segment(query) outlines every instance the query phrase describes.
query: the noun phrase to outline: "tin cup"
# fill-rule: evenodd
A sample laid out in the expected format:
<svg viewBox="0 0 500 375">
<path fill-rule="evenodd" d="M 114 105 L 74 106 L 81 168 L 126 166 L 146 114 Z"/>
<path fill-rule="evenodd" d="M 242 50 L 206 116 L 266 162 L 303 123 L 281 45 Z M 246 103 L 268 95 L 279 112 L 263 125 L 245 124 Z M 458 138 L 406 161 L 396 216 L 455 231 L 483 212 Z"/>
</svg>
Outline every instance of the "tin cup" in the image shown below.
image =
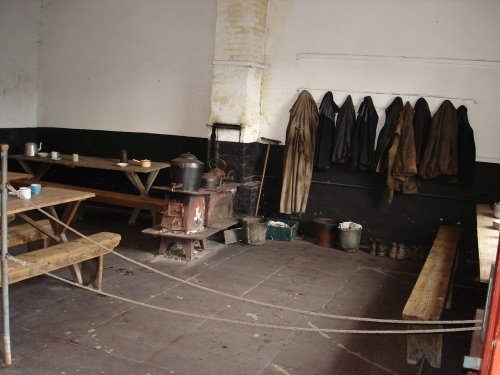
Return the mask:
<svg viewBox="0 0 500 375">
<path fill-rule="evenodd" d="M 31 188 L 29 187 L 20 187 L 18 190 L 18 194 L 20 198 L 25 199 L 31 199 Z"/>
<path fill-rule="evenodd" d="M 127 150 L 123 149 L 120 152 L 120 163 L 127 163 L 128 161 L 128 157 Z"/>
<path fill-rule="evenodd" d="M 35 183 L 30 185 L 32 195 L 38 196 L 41 192 L 41 184 L 37 184 Z"/>
</svg>

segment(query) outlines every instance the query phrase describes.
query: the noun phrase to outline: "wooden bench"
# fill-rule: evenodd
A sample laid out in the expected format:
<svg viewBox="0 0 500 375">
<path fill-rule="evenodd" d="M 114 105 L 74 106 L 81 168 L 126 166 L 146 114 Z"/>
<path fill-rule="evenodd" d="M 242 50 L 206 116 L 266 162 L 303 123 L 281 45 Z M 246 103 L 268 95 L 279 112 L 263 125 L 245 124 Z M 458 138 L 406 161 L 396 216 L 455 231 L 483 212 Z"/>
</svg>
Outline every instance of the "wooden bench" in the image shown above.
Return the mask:
<svg viewBox="0 0 500 375">
<path fill-rule="evenodd" d="M 29 224 L 27 223 L 17 225 L 9 226 L 8 229 L 8 247 L 10 247 L 33 242 L 40 240 L 44 240 L 44 248 L 47 244 L 46 241 L 48 237 L 44 234 Z M 49 219 L 37 221 L 37 223 L 47 231 L 52 231 L 52 227 L 49 220 Z"/>
<path fill-rule="evenodd" d="M 441 225 L 435 240 L 411 294 L 404 308 L 402 315 L 403 320 L 419 320 L 436 321 L 440 320 L 445 306 L 451 308 L 452 278 L 455 267 L 457 252 L 461 232 L 460 227 Z M 416 364 L 423 358 L 427 358 L 431 366 L 437 368 L 441 367 L 442 334 L 408 334 L 407 339 L 407 363 Z M 437 328 L 442 326 L 430 326 L 410 325 L 409 327 L 415 329 Z"/>
<path fill-rule="evenodd" d="M 108 249 L 105 249 L 83 238 L 79 238 L 75 240 L 63 243 L 21 254 L 15 257 L 45 272 L 49 272 L 83 262 L 91 259 L 98 258 L 98 262 L 97 273 L 94 282 L 95 287 L 100 290 L 102 286 L 103 257 L 118 245 L 121 239 L 119 234 L 107 232 L 101 232 L 87 237 Z M 26 267 L 9 259 L 9 285 L 41 274 L 43 273 L 30 267 Z"/>
<path fill-rule="evenodd" d="M 43 186 L 55 187 L 81 191 L 93 192 L 96 196 L 90 199 L 97 202 L 120 206 L 141 209 L 150 211 L 153 215 L 153 222 L 156 223 L 156 218 L 155 216 L 164 210 L 164 200 L 162 199 L 137 195 L 122 193 L 84 187 L 44 181 L 38 181 L 30 179 L 20 179 L 11 181 L 11 184 L 17 187 L 22 186 L 28 186 L 32 183 L 39 183 Z"/>
</svg>

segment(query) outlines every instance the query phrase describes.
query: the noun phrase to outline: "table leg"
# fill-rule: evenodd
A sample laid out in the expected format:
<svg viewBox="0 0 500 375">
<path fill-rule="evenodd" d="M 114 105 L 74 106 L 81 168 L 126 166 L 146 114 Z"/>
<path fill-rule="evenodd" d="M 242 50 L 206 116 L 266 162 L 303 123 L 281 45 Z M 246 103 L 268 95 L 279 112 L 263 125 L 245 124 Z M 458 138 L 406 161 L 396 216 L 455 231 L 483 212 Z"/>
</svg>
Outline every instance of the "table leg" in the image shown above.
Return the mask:
<svg viewBox="0 0 500 375">
<path fill-rule="evenodd" d="M 69 226 L 81 202 L 82 201 L 76 201 L 74 202 L 70 202 L 67 206 L 60 221 Z M 65 234 L 67 228 L 57 223 L 53 220 L 50 220 L 56 240 L 56 242 L 69 242 Z M 69 267 L 73 278 L 78 284 L 83 284 L 83 280 L 80 265 L 76 264 Z M 55 209 L 52 205 L 47 208 L 51 215 L 58 219 L 59 218 Z M 55 237 L 49 236 L 53 239 Z"/>
<path fill-rule="evenodd" d="M 144 185 L 137 174 L 137 173 L 133 172 L 125 172 L 125 173 L 127 177 L 128 178 L 139 193 L 139 195 L 143 196 L 146 190 Z"/>
<path fill-rule="evenodd" d="M 53 165 L 46 163 L 42 163 L 38 168 L 36 172 L 34 172 L 25 160 L 18 160 L 18 161 L 22 168 L 25 172 L 31 174 L 35 180 L 40 180 L 46 173 L 51 167 Z"/>
<path fill-rule="evenodd" d="M 144 189 L 144 194 L 147 195 L 148 195 L 151 188 L 156 178 L 159 173 L 159 170 L 155 171 L 153 171 L 149 173 Z"/>
<path fill-rule="evenodd" d="M 125 172 L 126 175 L 138 192 L 140 196 L 147 197 L 154 181 L 159 173 L 159 170 L 150 172 L 146 181 L 145 186 L 136 172 Z M 135 208 L 132 213 L 127 224 L 131 225 L 135 224 L 141 209 Z M 154 222 L 154 217 L 155 213 L 151 212 Z"/>
<path fill-rule="evenodd" d="M 58 242 L 68 242 L 68 240 L 65 234 L 64 233 L 64 227 L 55 221 L 51 219 L 49 219 L 51 223 L 53 230 L 54 234 L 60 239 Z M 56 211 L 54 207 L 50 206 L 45 209 L 44 210 L 48 211 L 51 215 L 58 219 L 59 219 Z"/>
<path fill-rule="evenodd" d="M 60 237 L 56 235 L 52 232 L 45 230 L 45 228 L 41 227 L 37 222 L 29 217 L 24 213 L 18 213 L 17 216 L 21 219 L 29 224 L 38 230 L 43 233 L 56 242 L 61 242 L 61 241 Z"/>
<path fill-rule="evenodd" d="M 33 176 L 35 175 L 35 174 L 31 168 L 26 162 L 22 160 L 18 160 L 18 162 L 24 171 L 25 172 Z"/>
<path fill-rule="evenodd" d="M 102 288 L 103 268 L 103 263 L 104 257 L 102 254 L 98 259 L 98 266 L 97 273 L 96 277 L 94 281 L 94 286 L 97 290 L 101 290 Z"/>
</svg>

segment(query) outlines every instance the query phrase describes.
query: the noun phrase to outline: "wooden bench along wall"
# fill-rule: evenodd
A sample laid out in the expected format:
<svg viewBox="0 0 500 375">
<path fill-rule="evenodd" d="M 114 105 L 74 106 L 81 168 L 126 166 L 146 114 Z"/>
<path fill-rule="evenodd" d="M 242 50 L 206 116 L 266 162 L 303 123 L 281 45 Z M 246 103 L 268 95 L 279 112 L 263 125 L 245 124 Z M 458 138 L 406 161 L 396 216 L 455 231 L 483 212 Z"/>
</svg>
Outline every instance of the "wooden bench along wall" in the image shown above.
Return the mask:
<svg viewBox="0 0 500 375">
<path fill-rule="evenodd" d="M 452 282 L 461 230 L 457 227 L 442 225 L 439 229 L 435 240 L 411 294 L 404 308 L 402 315 L 403 320 L 427 320 L 437 321 L 441 318 L 445 305 L 451 301 L 452 287 Z M 441 367 L 442 334 L 415 334 L 407 336 L 407 363 L 416 364 L 421 358 L 427 358 L 431 366 L 437 368 Z M 410 325 L 409 327 L 415 329 L 437 328 L 442 326 L 428 326 Z"/>
<path fill-rule="evenodd" d="M 108 253 L 118 245 L 121 239 L 119 234 L 107 232 L 102 232 L 88 236 L 94 241 L 107 248 L 107 250 L 83 238 L 57 244 L 52 246 L 18 255 L 17 258 L 26 262 L 45 272 L 50 272 L 62 268 L 77 264 L 94 258 L 98 258 L 98 268 L 94 284 L 100 291 L 102 284 L 103 260 L 103 256 Z M 24 266 L 11 260 L 9 262 L 9 285 L 42 274 L 40 271 Z"/>
<path fill-rule="evenodd" d="M 130 194 L 120 193 L 109 191 L 65 184 L 43 181 L 38 181 L 30 179 L 19 179 L 10 182 L 16 187 L 23 186 L 28 186 L 33 183 L 39 183 L 43 186 L 47 186 L 67 189 L 72 190 L 85 191 L 94 193 L 95 197 L 89 199 L 102 203 L 140 209 L 152 211 L 155 223 L 156 222 L 155 213 L 159 214 L 164 208 L 164 200 L 156 198 Z"/>
</svg>

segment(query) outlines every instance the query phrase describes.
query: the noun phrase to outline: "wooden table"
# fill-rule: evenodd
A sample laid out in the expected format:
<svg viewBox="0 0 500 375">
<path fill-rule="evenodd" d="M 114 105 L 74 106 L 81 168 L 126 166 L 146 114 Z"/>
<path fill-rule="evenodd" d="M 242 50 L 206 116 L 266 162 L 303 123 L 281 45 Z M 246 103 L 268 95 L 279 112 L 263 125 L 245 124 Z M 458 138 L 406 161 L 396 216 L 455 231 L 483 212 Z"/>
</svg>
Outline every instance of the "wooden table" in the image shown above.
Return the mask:
<svg viewBox="0 0 500 375">
<path fill-rule="evenodd" d="M 495 219 L 492 208 L 486 204 L 476 204 L 478 249 L 480 266 L 480 282 L 488 283 L 490 274 L 491 266 L 495 262 L 499 240 L 499 231 L 493 227 L 492 222 Z"/>
<path fill-rule="evenodd" d="M 72 221 L 81 202 L 94 196 L 94 193 L 49 187 L 44 187 L 39 196 L 34 196 L 29 200 L 25 200 L 9 194 L 7 206 L 7 214 L 15 214 L 19 218 L 43 233 L 53 240 L 58 243 L 67 242 L 65 233 L 67 228 L 50 219 L 53 231 L 48 231 L 42 227 L 33 219 L 27 215 L 27 211 L 32 211 L 38 208 L 42 209 L 59 219 L 56 211 L 55 206 L 63 204 L 67 205 L 63 214 L 60 219 L 64 224 L 69 225 Z M 81 274 L 79 268 L 73 266 L 73 272 L 76 279 L 80 284 L 82 281 Z"/>
<path fill-rule="evenodd" d="M 150 167 L 141 167 L 139 163 L 131 161 L 127 166 L 122 167 L 117 165 L 118 159 L 84 156 L 79 155 L 79 162 L 72 162 L 72 155 L 62 154 L 59 160 L 54 160 L 49 157 L 29 156 L 19 154 L 10 156 L 11 159 L 17 160 L 25 172 L 32 174 L 35 180 L 40 180 L 53 165 L 61 165 L 72 168 L 79 167 L 106 170 L 121 172 L 125 174 L 141 197 L 149 197 L 149 192 L 153 183 L 161 169 L 168 168 L 171 164 L 160 162 L 156 162 L 152 161 Z M 134 224 L 140 211 L 140 208 L 135 208 L 129 220 L 129 224 Z M 34 172 L 28 163 L 35 162 L 39 163 L 38 168 Z M 138 174 L 143 174 L 148 175 L 144 184 Z"/>
</svg>

